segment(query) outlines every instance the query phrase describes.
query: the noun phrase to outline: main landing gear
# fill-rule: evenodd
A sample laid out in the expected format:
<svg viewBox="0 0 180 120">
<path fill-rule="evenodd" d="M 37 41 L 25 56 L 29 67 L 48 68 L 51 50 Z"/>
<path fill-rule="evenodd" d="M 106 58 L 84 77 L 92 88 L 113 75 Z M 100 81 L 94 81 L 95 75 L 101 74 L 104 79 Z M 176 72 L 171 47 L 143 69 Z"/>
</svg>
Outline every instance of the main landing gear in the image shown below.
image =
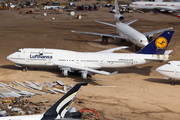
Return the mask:
<svg viewBox="0 0 180 120">
<path fill-rule="evenodd" d="M 101 44 L 103 45 L 107 45 L 108 43 L 108 37 L 106 36 L 102 36 L 102 40 Z"/>
<path fill-rule="evenodd" d="M 134 50 L 135 51 L 140 51 L 141 49 L 141 47 L 138 47 L 136 44 Z"/>
<path fill-rule="evenodd" d="M 28 68 L 26 67 L 22 67 L 22 71 L 25 71 L 23 72 L 28 71 Z"/>
<path fill-rule="evenodd" d="M 173 79 L 170 78 L 171 81 L 172 79 L 172 84 L 170 84 L 174 86 L 176 84 L 176 80 L 174 79 Z"/>
</svg>

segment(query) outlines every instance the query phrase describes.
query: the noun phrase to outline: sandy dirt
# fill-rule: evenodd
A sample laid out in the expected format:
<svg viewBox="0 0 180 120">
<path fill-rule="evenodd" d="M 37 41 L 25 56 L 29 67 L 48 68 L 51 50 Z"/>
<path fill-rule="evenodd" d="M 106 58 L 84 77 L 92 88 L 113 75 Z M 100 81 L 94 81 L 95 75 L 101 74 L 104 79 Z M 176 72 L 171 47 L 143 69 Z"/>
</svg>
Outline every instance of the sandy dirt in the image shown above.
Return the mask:
<svg viewBox="0 0 180 120">
<path fill-rule="evenodd" d="M 115 28 L 94 22 L 94 20 L 98 20 L 115 24 L 115 20 L 113 18 L 113 13 L 109 13 L 109 8 L 101 8 L 97 11 L 76 12 L 76 15 L 81 14 L 83 19 L 79 20 L 75 16 L 70 16 L 68 12 L 57 12 L 48 10 L 44 11 L 41 10 L 35 11 L 34 16 L 27 14 L 19 14 L 19 10 L 1 10 L 0 13 L 1 18 L 0 21 L 0 74 L 0 82 L 9 83 L 11 84 L 13 81 L 17 81 L 21 82 L 26 81 L 35 81 L 44 84 L 45 81 L 49 81 L 53 82 L 57 80 L 61 80 L 67 85 L 74 85 L 77 83 L 82 82 L 80 76 L 70 73 L 69 77 L 64 78 L 58 68 L 29 68 L 29 72 L 24 72 L 19 68 L 15 67 L 13 63 L 10 62 L 5 58 L 10 54 L 21 48 L 50 48 L 80 51 L 94 52 L 124 45 L 128 45 L 132 48 L 131 44 L 116 41 L 109 39 L 111 43 L 105 46 L 100 44 L 101 38 L 96 36 L 71 33 L 71 30 L 116 34 Z M 179 80 L 175 86 L 171 86 L 171 81 L 166 80 L 154 70 L 159 66 L 167 62 L 156 63 L 127 68 L 109 69 L 108 71 L 112 72 L 117 70 L 119 73 L 114 76 L 93 75 L 91 79 L 102 79 L 102 81 L 82 81 L 89 83 L 87 87 L 83 87 L 76 100 L 73 105 L 78 109 L 81 109 L 85 107 L 90 108 L 96 108 L 100 114 L 100 117 L 105 120 L 144 120 L 142 119 L 151 120 L 177 120 L 180 116 L 180 94 L 177 92 L 180 91 L 180 82 Z M 177 13 L 167 14 L 160 13 L 156 15 L 152 12 L 142 14 L 140 13 L 127 13 L 123 14 L 125 18 L 125 22 L 135 19 L 140 19 L 131 25 L 134 28 L 143 33 L 160 29 L 171 27 L 173 27 L 175 32 L 169 45 L 168 48 L 174 50 L 169 60 L 179 60 L 180 52 L 179 54 L 180 48 L 179 38 L 180 30 L 179 31 L 180 24 L 180 20 L 176 17 Z M 51 100 L 49 104 L 52 104 L 64 94 L 53 95 L 49 94 L 48 95 L 38 96 L 34 96 L 31 101 Z M 117 51 L 119 52 L 133 52 L 132 49 Z M 44 12 L 48 13 L 46 17 L 42 16 Z M 113 86 L 111 87 L 96 87 L 98 86 Z M 83 104 L 78 104 L 79 100 L 83 102 Z M 28 10 L 29 8 L 20 10 L 23 11 Z M 154 37 L 158 36 L 160 34 L 156 34 Z M 51 20 L 53 16 L 55 19 Z"/>
</svg>

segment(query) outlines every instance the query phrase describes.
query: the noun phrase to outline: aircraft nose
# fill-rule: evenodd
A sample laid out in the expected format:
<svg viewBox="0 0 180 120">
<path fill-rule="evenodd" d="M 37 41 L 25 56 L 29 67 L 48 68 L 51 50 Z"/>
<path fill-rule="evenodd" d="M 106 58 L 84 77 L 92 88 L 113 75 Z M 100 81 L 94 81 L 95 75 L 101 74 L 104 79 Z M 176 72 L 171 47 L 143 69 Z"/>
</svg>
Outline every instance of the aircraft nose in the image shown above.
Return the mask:
<svg viewBox="0 0 180 120">
<path fill-rule="evenodd" d="M 148 45 L 148 43 L 149 42 L 145 41 L 141 43 L 142 45 L 142 47 L 144 47 Z"/>
<path fill-rule="evenodd" d="M 147 39 L 142 39 L 141 38 L 139 47 L 143 47 L 142 48 L 148 45 L 148 43 Z"/>
<path fill-rule="evenodd" d="M 163 70 L 164 66 L 159 66 L 161 67 L 156 68 L 156 71 L 161 74 L 165 73 L 163 72 L 164 68 Z"/>
<path fill-rule="evenodd" d="M 7 56 L 7 60 L 9 60 L 10 56 L 11 55 Z"/>
</svg>

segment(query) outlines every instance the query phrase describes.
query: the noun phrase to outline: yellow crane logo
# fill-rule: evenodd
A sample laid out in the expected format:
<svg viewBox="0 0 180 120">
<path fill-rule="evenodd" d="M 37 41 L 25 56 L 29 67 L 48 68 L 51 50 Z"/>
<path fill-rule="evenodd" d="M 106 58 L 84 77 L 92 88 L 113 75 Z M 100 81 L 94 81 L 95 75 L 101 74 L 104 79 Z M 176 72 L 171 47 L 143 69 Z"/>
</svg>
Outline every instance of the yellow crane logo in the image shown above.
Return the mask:
<svg viewBox="0 0 180 120">
<path fill-rule="evenodd" d="M 155 44 L 157 48 L 157 51 L 159 49 L 163 49 L 167 47 L 168 43 L 166 38 L 162 37 L 160 37 L 156 39 Z"/>
</svg>

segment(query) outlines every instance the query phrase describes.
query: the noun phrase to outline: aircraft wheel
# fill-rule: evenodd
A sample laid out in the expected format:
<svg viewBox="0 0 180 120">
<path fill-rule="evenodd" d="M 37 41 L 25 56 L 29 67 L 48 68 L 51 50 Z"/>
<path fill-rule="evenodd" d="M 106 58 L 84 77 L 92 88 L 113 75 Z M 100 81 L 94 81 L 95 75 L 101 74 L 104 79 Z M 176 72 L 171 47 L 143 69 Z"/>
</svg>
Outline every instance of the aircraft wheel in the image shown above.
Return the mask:
<svg viewBox="0 0 180 120">
<path fill-rule="evenodd" d="M 173 78 L 172 81 L 173 81 L 171 85 L 174 85 L 172 86 L 176 85 L 176 82 Z"/>
<path fill-rule="evenodd" d="M 82 73 L 81 76 L 82 79 L 87 79 L 87 73 Z"/>
<path fill-rule="evenodd" d="M 22 72 L 28 71 L 27 67 L 23 67 L 22 71 L 24 71 Z"/>
<path fill-rule="evenodd" d="M 65 77 L 68 76 L 68 71 L 66 70 L 62 70 L 63 77 L 64 75 Z"/>
</svg>

